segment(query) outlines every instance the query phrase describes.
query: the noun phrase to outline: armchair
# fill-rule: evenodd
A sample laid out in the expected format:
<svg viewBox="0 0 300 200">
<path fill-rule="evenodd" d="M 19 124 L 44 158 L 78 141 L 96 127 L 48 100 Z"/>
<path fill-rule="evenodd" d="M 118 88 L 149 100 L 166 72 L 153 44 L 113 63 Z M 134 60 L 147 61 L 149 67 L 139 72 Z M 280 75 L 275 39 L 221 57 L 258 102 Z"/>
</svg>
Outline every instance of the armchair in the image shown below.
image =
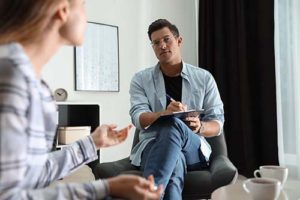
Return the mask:
<svg viewBox="0 0 300 200">
<path fill-rule="evenodd" d="M 236 181 L 238 173 L 235 167 L 227 157 L 227 148 L 225 140 L 224 133 L 219 136 L 207 138 L 207 140 L 211 146 L 212 152 L 210 159 L 210 164 L 208 168 L 197 171 L 188 171 L 185 178 L 184 188 L 182 196 L 184 200 L 201 199 L 209 199 L 211 196 L 211 194 L 216 188 L 233 183 Z M 117 161 L 105 163 L 98 163 L 94 165 L 92 169 L 96 179 L 103 178 L 107 178 L 121 174 L 129 174 L 142 175 L 142 173 L 138 167 L 133 166 L 130 162 L 129 157 L 122 159 Z M 132 148 L 138 143 L 139 131 L 137 129 L 135 132 Z"/>
</svg>

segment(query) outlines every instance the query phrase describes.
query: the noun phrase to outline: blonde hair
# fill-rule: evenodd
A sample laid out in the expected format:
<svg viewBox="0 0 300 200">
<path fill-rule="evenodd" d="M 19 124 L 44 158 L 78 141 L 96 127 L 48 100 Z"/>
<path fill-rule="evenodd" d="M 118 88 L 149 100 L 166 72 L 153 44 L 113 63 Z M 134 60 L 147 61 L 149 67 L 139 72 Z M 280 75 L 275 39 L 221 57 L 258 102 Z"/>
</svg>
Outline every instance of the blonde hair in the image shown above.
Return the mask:
<svg viewBox="0 0 300 200">
<path fill-rule="evenodd" d="M 55 8 L 59 2 L 63 0 L 0 0 L 0 43 L 17 42 L 28 42 L 42 37 L 44 32 L 51 26 L 51 18 L 55 12 Z"/>
</svg>

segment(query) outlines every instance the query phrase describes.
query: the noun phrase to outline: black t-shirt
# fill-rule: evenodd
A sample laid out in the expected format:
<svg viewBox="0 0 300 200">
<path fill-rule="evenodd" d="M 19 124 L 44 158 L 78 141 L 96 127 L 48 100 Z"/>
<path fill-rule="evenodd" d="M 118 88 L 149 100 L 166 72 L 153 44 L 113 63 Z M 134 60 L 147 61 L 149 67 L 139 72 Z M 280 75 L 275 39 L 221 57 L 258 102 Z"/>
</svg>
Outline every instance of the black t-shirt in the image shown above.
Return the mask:
<svg viewBox="0 0 300 200">
<path fill-rule="evenodd" d="M 166 94 L 167 94 L 175 100 L 181 102 L 182 90 L 182 79 L 181 75 L 174 77 L 170 77 L 163 74 L 165 85 Z M 168 98 L 167 99 L 167 105 L 165 106 L 169 105 L 170 102 Z"/>
</svg>

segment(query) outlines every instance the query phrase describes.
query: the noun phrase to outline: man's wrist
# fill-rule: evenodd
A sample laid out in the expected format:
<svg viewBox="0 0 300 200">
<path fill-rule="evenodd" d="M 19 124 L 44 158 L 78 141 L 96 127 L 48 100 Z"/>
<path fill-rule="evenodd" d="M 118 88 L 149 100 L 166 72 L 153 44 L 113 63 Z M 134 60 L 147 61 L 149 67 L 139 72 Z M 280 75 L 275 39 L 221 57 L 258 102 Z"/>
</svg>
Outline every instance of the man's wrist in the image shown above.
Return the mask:
<svg viewBox="0 0 300 200">
<path fill-rule="evenodd" d="M 198 132 L 201 136 L 205 131 L 205 122 L 201 121 L 200 122 L 200 127 Z"/>
</svg>

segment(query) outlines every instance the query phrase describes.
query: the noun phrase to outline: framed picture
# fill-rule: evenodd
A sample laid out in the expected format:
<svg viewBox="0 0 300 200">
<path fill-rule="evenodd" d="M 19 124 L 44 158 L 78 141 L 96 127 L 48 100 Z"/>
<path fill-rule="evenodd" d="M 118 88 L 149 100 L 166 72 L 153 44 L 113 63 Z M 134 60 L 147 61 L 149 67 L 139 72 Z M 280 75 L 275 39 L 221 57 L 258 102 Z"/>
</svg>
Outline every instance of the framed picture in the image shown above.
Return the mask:
<svg viewBox="0 0 300 200">
<path fill-rule="evenodd" d="M 104 91 L 119 92 L 119 61 L 118 28 L 117 26 L 102 24 L 100 23 L 88 22 L 84 42 L 81 47 L 75 47 L 75 90 L 80 91 Z"/>
</svg>

